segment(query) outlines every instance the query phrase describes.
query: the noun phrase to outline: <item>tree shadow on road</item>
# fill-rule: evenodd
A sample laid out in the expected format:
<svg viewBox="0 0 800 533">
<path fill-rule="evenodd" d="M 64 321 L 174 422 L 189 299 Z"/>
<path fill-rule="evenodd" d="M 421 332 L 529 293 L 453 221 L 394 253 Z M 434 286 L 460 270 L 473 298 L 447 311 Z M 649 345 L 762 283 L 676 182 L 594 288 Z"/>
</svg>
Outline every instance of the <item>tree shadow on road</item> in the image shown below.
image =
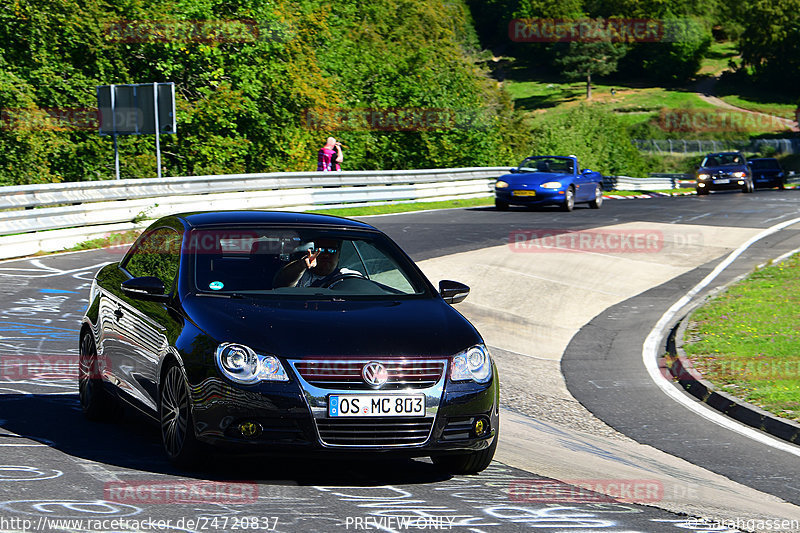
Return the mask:
<svg viewBox="0 0 800 533">
<path fill-rule="evenodd" d="M 238 480 L 256 481 L 271 485 L 378 486 L 390 484 L 407 484 L 428 483 L 451 479 L 427 460 L 397 459 L 376 459 L 365 452 L 355 456 L 332 456 L 242 455 L 210 449 L 204 450 L 201 465 L 190 471 L 179 470 L 168 461 L 162 449 L 158 427 L 143 416 L 128 412 L 112 423 L 89 422 L 83 417 L 76 393 L 63 394 L 0 394 L 1 427 L 7 431 L 0 433 L 0 443 L 18 443 L 30 439 L 69 455 L 115 467 L 190 478 L 233 481 Z M 58 467 L 51 460 L 41 466 Z M 35 458 L 37 448 L 27 448 Z"/>
</svg>

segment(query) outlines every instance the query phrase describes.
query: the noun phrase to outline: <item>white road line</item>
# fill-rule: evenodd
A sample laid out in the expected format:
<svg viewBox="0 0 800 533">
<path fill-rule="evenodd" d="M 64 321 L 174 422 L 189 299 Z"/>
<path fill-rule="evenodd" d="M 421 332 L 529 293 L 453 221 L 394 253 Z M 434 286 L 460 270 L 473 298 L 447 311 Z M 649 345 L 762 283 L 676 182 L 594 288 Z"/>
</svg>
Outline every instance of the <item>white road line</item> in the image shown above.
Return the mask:
<svg viewBox="0 0 800 533">
<path fill-rule="evenodd" d="M 53 268 L 43 264 L 38 260 L 32 260 L 28 262 L 39 269 L 17 268 L 8 268 L 4 267 L 0 268 L 0 276 L 12 277 L 41 278 L 58 276 L 77 273 L 92 270 L 110 264 L 108 261 L 89 266 L 82 267 L 68 270 L 62 270 Z M 24 274 L 18 272 L 34 272 L 34 274 Z"/>
<path fill-rule="evenodd" d="M 787 227 L 800 222 L 800 217 L 773 226 L 752 237 L 736 249 L 711 272 L 665 312 L 648 335 L 643 345 L 642 354 L 643 362 L 652 380 L 666 395 L 693 412 L 718 425 L 769 446 L 800 457 L 800 447 L 775 438 L 764 432 L 752 428 L 730 418 L 715 410 L 696 401 L 664 378 L 658 366 L 659 342 L 663 334 L 672 323 L 676 316 L 698 293 L 715 279 L 754 243 Z"/>
</svg>

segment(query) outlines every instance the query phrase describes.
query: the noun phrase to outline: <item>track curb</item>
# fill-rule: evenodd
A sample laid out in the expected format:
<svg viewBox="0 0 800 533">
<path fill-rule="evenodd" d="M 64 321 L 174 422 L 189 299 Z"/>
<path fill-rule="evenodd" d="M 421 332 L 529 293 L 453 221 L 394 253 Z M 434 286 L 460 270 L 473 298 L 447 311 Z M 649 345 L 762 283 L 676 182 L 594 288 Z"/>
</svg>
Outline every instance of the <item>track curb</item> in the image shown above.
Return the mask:
<svg viewBox="0 0 800 533">
<path fill-rule="evenodd" d="M 740 399 L 723 392 L 703 377 L 701 373 L 695 369 L 682 347 L 684 335 L 691 315 L 700 306 L 699 304 L 681 318 L 668 334 L 666 365 L 671 375 L 680 386 L 703 403 L 742 423 L 794 444 L 800 444 L 800 424 L 777 416 Z"/>
</svg>

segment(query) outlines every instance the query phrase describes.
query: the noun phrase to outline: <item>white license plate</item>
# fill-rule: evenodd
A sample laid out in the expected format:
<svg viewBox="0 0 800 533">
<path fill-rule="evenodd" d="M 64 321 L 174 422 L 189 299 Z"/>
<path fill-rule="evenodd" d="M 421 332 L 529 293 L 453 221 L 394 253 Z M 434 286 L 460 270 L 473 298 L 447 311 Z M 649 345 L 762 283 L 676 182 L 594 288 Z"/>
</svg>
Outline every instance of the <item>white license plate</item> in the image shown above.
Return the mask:
<svg viewBox="0 0 800 533">
<path fill-rule="evenodd" d="M 726 184 L 730 182 L 730 180 L 728 179 L 715 179 L 714 182 L 716 184 Z"/>
<path fill-rule="evenodd" d="M 335 417 L 405 416 L 420 417 L 425 416 L 425 394 L 399 395 L 387 395 L 362 394 L 358 395 L 328 395 L 328 416 Z"/>
</svg>

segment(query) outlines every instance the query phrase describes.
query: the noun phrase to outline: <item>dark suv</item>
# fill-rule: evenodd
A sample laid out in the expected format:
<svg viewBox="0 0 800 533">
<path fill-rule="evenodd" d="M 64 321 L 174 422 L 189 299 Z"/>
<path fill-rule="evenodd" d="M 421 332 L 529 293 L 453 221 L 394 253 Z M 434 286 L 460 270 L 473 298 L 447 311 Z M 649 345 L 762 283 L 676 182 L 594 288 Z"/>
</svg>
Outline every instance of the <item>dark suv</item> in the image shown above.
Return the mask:
<svg viewBox="0 0 800 533">
<path fill-rule="evenodd" d="M 786 178 L 785 173 L 778 160 L 774 158 L 757 158 L 749 160 L 749 165 L 752 171 L 755 185 L 760 188 L 768 188 L 777 187 L 782 190 L 785 188 Z"/>
<path fill-rule="evenodd" d="M 738 189 L 746 193 L 750 193 L 754 191 L 752 172 L 743 154 L 739 152 L 719 152 L 706 155 L 696 173 L 697 184 L 696 189 L 698 195 L 704 195 L 713 190 Z"/>
</svg>

